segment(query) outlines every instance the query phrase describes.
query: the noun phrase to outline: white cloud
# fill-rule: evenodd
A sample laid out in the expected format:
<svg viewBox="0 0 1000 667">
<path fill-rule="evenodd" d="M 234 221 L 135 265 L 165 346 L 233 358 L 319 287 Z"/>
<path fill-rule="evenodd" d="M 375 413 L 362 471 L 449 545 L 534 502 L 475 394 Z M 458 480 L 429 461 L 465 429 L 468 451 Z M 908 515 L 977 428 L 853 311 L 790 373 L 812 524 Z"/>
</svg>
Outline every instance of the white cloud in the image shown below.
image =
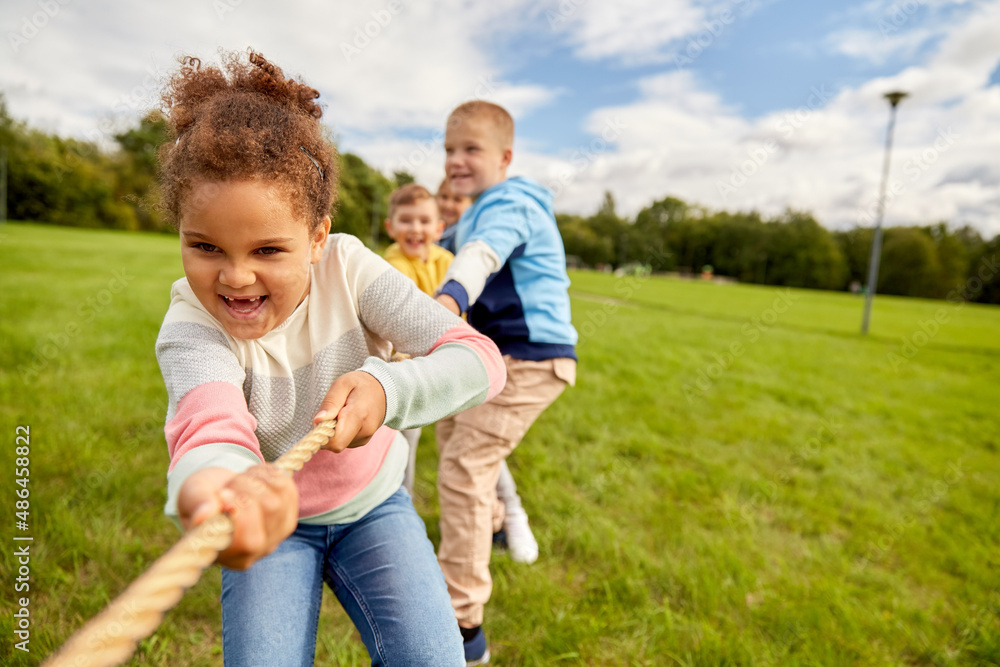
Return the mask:
<svg viewBox="0 0 1000 667">
<path fill-rule="evenodd" d="M 523 3 L 398 3 L 398 12 L 390 12 L 390 1 L 328 5 L 297 3 L 262 8 L 248 0 L 231 6 L 225 0 L 209 3 L 192 0 L 168 4 L 124 3 L 107 0 L 86 6 L 67 5 L 14 54 L 9 67 L 5 65 L 0 80 L 13 113 L 67 134 L 86 134 L 97 122 L 96 115 L 117 107 L 151 108 L 156 105 L 160 81 L 150 81 L 149 70 L 162 77 L 176 66 L 176 56 L 186 52 L 216 62 L 219 47 L 240 50 L 252 45 L 291 74 L 305 73 L 304 79 L 322 92 L 329 122 L 337 132 L 365 132 L 437 127 L 453 105 L 476 96 L 494 96 L 509 103 L 515 113 L 525 113 L 552 100 L 553 93 L 541 86 L 505 81 L 502 66 L 482 44 L 486 36 L 514 30 L 513 20 Z M 5 3 L 0 11 L 0 25 L 19 25 L 22 15 L 38 8 L 31 2 Z"/>
<path fill-rule="evenodd" d="M 663 49 L 672 42 L 700 30 L 705 19 L 705 9 L 688 0 L 619 0 L 615 2 L 589 2 L 582 0 L 578 3 L 568 2 L 559 15 L 565 30 L 577 55 L 585 59 L 619 58 L 630 63 L 657 61 L 665 60 L 669 55 Z"/>
<path fill-rule="evenodd" d="M 854 28 L 848 28 L 833 33 L 827 37 L 826 42 L 829 49 L 834 52 L 865 60 L 877 65 L 881 65 L 891 58 L 899 57 L 905 59 L 912 58 L 926 43 L 940 34 L 938 30 L 927 28 L 921 28 L 898 34 L 881 34 L 880 31 Z"/>
<path fill-rule="evenodd" d="M 594 135 L 605 117 L 617 116 L 628 125 L 614 146 L 577 172 L 556 202 L 562 209 L 592 213 L 605 189 L 613 191 L 626 214 L 668 195 L 716 208 L 755 209 L 774 215 L 788 206 L 813 211 L 822 223 L 839 228 L 871 223 L 879 186 L 889 108 L 881 94 L 894 89 L 908 90 L 912 96 L 901 104 L 890 180 L 899 191 L 887 207 L 886 224 L 924 224 L 944 219 L 958 224 L 971 223 L 990 236 L 1000 233 L 1000 179 L 995 159 L 1000 153 L 1000 86 L 985 86 L 1000 57 L 989 45 L 1000 32 L 1000 2 L 992 2 L 950 28 L 924 64 L 835 93 L 822 89 L 802 92 L 807 104 L 748 121 L 686 71 L 645 78 L 636 84 L 641 96 L 635 103 L 595 110 L 587 126 Z"/>
<path fill-rule="evenodd" d="M 13 115 L 58 133 L 84 136 L 116 129 L 108 120 L 128 122 L 155 105 L 162 78 L 175 67 L 178 54 L 191 53 L 214 60 L 219 46 L 238 50 L 251 45 L 321 91 L 328 122 L 343 146 L 386 172 L 407 168 L 423 183 L 435 188 L 443 173 L 442 130 L 449 109 L 476 95 L 505 104 L 519 120 L 544 105 L 570 104 L 571 95 L 532 80 L 529 66 L 519 80 L 511 80 L 505 59 L 511 39 L 539 39 L 543 50 L 568 40 L 579 58 L 623 64 L 662 60 L 705 30 L 705 22 L 728 7 L 750 12 L 726 0 L 629 0 L 613 4 L 567 0 L 539 5 L 522 0 L 486 4 L 460 0 L 430 4 L 405 3 L 387 20 L 388 0 L 325 6 L 290 3 L 278 7 L 247 0 L 220 15 L 211 3 L 187 0 L 161 5 L 97 1 L 87 5 L 68 4 L 16 52 L 5 53 L 0 82 Z M 801 90 L 802 106 L 747 119 L 690 71 L 673 68 L 635 80 L 636 101 L 590 109 L 583 127 L 588 138 L 546 154 L 538 137 L 518 137 L 511 173 L 530 175 L 554 187 L 560 210 L 591 213 L 610 189 L 627 215 L 668 194 L 716 208 L 780 211 L 788 206 L 814 211 L 822 223 L 836 227 L 853 226 L 877 196 L 888 108 L 881 94 L 897 87 L 912 93 L 900 108 L 892 175 L 904 186 L 888 207 L 889 224 L 927 223 L 940 218 L 975 224 L 987 234 L 1000 233 L 1000 174 L 994 157 L 1000 153 L 1000 86 L 985 87 L 999 60 L 995 45 L 1000 29 L 1000 0 L 989 0 L 935 26 L 908 24 L 898 31 L 899 43 L 875 46 L 889 56 L 928 42 L 927 30 L 936 30 L 934 52 L 895 74 L 837 91 Z M 0 25 L 15 33 L 38 6 L 33 0 L 14 0 L 0 4 Z M 955 140 L 943 150 L 928 152 L 950 127 Z M 886 11 L 887 2 L 872 2 L 865 10 L 871 15 Z M 550 31 L 551 16 L 562 18 Z"/>
<path fill-rule="evenodd" d="M 576 56 L 585 60 L 612 60 L 627 66 L 669 62 L 684 65 L 693 61 L 710 45 L 727 33 L 734 24 L 775 0 L 618 0 L 614 2 L 589 2 L 585 0 L 561 0 L 556 8 L 544 10 L 552 29 L 565 35 Z"/>
<path fill-rule="evenodd" d="M 824 41 L 826 47 L 830 52 L 843 54 L 880 66 L 892 58 L 911 59 L 934 40 L 948 34 L 964 20 L 963 12 L 955 6 L 970 5 L 966 0 L 874 0 L 861 6 L 849 8 L 844 13 L 849 27 L 838 29 L 828 35 Z"/>
</svg>

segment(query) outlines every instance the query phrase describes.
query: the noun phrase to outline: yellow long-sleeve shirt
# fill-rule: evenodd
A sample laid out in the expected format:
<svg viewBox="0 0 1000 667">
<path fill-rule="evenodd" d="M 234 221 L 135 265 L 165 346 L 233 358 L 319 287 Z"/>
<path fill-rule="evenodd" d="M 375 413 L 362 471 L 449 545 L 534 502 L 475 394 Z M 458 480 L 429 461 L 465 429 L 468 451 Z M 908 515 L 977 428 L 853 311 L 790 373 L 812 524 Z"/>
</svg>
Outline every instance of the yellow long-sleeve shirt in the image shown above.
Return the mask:
<svg viewBox="0 0 1000 667">
<path fill-rule="evenodd" d="M 429 252 L 427 261 L 423 261 L 418 258 L 410 258 L 403 254 L 399 244 L 394 243 L 386 249 L 384 257 L 390 264 L 416 283 L 419 289 L 428 295 L 434 295 L 441 283 L 454 257 L 452 253 L 434 244 L 429 246 Z"/>
</svg>

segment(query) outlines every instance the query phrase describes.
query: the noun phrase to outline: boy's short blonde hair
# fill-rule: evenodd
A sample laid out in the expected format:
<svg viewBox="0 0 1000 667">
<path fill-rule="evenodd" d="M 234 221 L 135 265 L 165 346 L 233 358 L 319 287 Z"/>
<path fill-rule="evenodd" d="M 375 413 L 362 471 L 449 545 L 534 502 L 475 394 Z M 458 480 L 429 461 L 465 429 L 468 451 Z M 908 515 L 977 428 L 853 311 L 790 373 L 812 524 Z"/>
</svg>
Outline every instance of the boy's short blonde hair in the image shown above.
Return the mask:
<svg viewBox="0 0 1000 667">
<path fill-rule="evenodd" d="M 429 199 L 436 202 L 434 196 L 424 187 L 415 183 L 411 183 L 402 186 L 393 191 L 390 196 L 389 201 L 387 217 L 391 220 L 398 207 L 414 204 L 425 199 Z"/>
<path fill-rule="evenodd" d="M 512 149 L 514 137 L 514 121 L 510 114 L 502 107 L 496 104 L 480 100 L 473 100 L 464 103 L 455 108 L 448 117 L 447 127 L 455 127 L 468 120 L 474 119 L 487 121 L 492 126 L 502 149 Z"/>
</svg>

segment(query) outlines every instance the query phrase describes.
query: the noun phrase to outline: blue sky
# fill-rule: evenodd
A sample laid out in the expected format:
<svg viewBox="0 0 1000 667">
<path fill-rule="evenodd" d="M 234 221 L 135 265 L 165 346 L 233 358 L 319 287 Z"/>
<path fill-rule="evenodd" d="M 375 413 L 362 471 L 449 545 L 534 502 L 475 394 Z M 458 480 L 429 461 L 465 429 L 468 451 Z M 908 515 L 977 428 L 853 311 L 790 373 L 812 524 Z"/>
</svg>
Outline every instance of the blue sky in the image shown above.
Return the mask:
<svg viewBox="0 0 1000 667">
<path fill-rule="evenodd" d="M 726 104 L 733 106 L 743 115 L 751 118 L 804 104 L 812 86 L 825 84 L 833 90 L 859 85 L 875 77 L 888 76 L 930 53 L 938 39 L 929 39 L 910 53 L 895 52 L 879 63 L 834 51 L 828 43 L 830 35 L 842 30 L 869 25 L 884 17 L 891 24 L 892 11 L 877 13 L 862 10 L 867 3 L 847 3 L 830 0 L 807 2 L 787 0 L 757 3 L 747 11 L 734 11 L 734 20 L 708 48 L 691 47 L 696 56 L 689 62 L 678 61 L 628 65 L 617 62 L 574 59 L 573 49 L 565 45 L 536 50 L 537 60 L 518 57 L 523 46 L 515 39 L 505 49 L 502 57 L 518 64 L 509 70 L 511 78 L 528 80 L 565 91 L 559 96 L 559 104 L 539 109 L 523 119 L 520 127 L 536 141 L 544 141 L 548 151 L 590 140 L 581 123 L 590 109 L 609 104 L 627 104 L 638 97 L 634 79 L 680 68 L 689 69 Z M 970 8 L 958 5 L 933 10 L 925 5 L 918 5 L 904 27 L 912 31 L 931 20 L 952 20 Z M 697 44 L 696 35 L 681 40 L 665 50 L 684 57 L 689 43 Z"/>
<path fill-rule="evenodd" d="M 518 131 L 512 173 L 530 176 L 554 188 L 558 210 L 590 214 L 608 189 L 628 216 L 668 194 L 711 209 L 755 209 L 774 215 L 789 207 L 808 210 L 831 229 L 871 223 L 872 201 L 877 194 L 888 109 L 881 95 L 899 87 L 913 94 L 900 108 L 892 173 L 900 193 L 887 207 L 886 224 L 970 223 L 991 237 L 1000 229 L 1000 0 L 865 0 L 853 2 L 776 0 L 502 0 L 488 4 L 462 0 L 423 3 L 382 0 L 326 3 L 288 2 L 279 8 L 262 0 L 179 0 L 168 5 L 107 0 L 61 5 L 42 21 L 40 0 L 7 0 L 0 8 L 5 43 L 0 46 L 0 85 L 12 114 L 46 130 L 103 141 L 157 104 L 159 86 L 182 52 L 214 59 L 217 50 L 255 48 L 320 90 L 328 107 L 325 121 L 340 144 L 387 172 L 405 168 L 433 188 L 442 177 L 441 131 L 447 112 L 466 98 L 483 97 L 506 105 L 515 116 Z"/>
</svg>

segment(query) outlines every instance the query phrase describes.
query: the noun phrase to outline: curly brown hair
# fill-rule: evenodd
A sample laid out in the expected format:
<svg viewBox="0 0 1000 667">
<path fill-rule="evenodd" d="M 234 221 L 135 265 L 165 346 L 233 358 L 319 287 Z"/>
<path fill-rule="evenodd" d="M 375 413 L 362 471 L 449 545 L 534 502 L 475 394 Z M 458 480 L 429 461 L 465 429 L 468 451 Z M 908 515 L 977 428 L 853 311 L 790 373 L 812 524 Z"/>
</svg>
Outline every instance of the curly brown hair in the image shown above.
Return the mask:
<svg viewBox="0 0 1000 667">
<path fill-rule="evenodd" d="M 294 212 L 307 218 L 312 231 L 329 215 L 336 195 L 337 173 L 334 148 L 324 135 L 320 122 L 323 110 L 314 100 L 320 96 L 316 90 L 283 74 L 281 69 L 251 49 L 247 63 L 236 53 L 224 54 L 222 67 L 202 67 L 200 59 L 188 56 L 181 59 L 181 67 L 169 80 L 161 96 L 171 138 L 159 150 L 163 210 L 173 225 L 179 226 L 187 196 L 197 182 L 222 182 L 236 180 L 261 180 L 279 184 L 287 193 Z"/>
</svg>

